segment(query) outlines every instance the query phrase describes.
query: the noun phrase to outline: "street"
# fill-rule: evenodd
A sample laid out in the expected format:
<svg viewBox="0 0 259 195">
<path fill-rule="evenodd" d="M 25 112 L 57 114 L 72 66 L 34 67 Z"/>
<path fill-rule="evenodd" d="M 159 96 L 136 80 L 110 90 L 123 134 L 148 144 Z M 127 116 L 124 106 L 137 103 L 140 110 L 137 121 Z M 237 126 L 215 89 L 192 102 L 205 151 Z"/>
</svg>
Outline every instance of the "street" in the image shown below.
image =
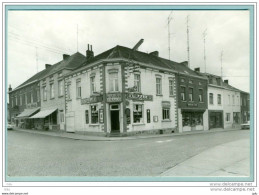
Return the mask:
<svg viewBox="0 0 259 195">
<path fill-rule="evenodd" d="M 187 135 L 171 136 L 141 139 L 112 141 L 93 141 L 77 140 L 23 132 L 14 130 L 15 131 L 8 131 L 7 145 L 8 147 L 8 164 L 7 175 L 10 176 L 158 176 L 179 164 L 209 149 L 220 145 L 239 140 L 249 140 L 250 131 L 246 130 L 239 130 L 208 133 Z"/>
</svg>

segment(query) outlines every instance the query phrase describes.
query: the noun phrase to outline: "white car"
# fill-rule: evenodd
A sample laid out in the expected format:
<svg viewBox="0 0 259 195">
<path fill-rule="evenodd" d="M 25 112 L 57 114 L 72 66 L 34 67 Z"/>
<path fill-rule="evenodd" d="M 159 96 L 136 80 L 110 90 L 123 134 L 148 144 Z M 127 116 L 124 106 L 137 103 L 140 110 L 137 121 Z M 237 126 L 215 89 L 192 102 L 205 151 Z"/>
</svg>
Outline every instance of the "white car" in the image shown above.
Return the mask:
<svg viewBox="0 0 259 195">
<path fill-rule="evenodd" d="M 241 124 L 241 129 L 250 129 L 250 121 L 245 122 L 247 123 Z"/>
<path fill-rule="evenodd" d="M 14 126 L 13 124 L 9 123 L 8 122 L 7 130 L 13 130 Z"/>
</svg>

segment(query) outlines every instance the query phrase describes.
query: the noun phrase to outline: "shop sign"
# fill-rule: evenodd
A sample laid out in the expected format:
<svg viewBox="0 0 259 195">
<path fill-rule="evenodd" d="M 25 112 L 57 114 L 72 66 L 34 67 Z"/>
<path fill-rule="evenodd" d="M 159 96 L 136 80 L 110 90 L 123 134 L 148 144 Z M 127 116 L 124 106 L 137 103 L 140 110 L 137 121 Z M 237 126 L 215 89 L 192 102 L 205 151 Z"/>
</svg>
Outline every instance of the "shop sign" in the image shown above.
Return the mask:
<svg viewBox="0 0 259 195">
<path fill-rule="evenodd" d="M 107 101 L 108 103 L 113 102 L 121 102 L 122 100 L 122 94 L 120 93 L 115 93 L 113 94 L 107 94 L 106 99 L 107 97 Z"/>
<path fill-rule="evenodd" d="M 27 104 L 26 107 L 27 109 L 39 107 L 37 106 L 37 102 L 35 102 L 33 103 Z"/>
<path fill-rule="evenodd" d="M 162 107 L 170 107 L 171 105 L 170 101 L 162 101 Z"/>
<path fill-rule="evenodd" d="M 153 101 L 153 96 L 151 95 L 135 94 L 136 93 L 126 93 L 126 99 L 132 100 L 147 101 Z"/>
<path fill-rule="evenodd" d="M 83 105 L 84 104 L 88 104 L 93 103 L 102 102 L 102 96 L 90 96 L 92 97 L 88 98 L 81 99 L 81 104 Z"/>
<path fill-rule="evenodd" d="M 187 103 L 187 106 L 190 107 L 198 107 L 198 104 L 196 103 Z"/>
</svg>

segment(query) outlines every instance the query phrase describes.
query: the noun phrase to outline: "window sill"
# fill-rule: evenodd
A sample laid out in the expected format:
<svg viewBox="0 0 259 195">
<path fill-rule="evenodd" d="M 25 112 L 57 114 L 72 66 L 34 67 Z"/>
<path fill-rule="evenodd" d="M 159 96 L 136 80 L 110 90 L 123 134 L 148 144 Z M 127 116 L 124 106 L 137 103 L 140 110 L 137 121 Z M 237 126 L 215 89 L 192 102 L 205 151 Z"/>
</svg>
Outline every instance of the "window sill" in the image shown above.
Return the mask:
<svg viewBox="0 0 259 195">
<path fill-rule="evenodd" d="M 165 119 L 163 120 L 161 121 L 163 122 L 173 122 L 169 119 Z"/>
<path fill-rule="evenodd" d="M 146 125 L 144 124 L 146 123 L 134 123 L 131 125 L 136 126 Z"/>
</svg>

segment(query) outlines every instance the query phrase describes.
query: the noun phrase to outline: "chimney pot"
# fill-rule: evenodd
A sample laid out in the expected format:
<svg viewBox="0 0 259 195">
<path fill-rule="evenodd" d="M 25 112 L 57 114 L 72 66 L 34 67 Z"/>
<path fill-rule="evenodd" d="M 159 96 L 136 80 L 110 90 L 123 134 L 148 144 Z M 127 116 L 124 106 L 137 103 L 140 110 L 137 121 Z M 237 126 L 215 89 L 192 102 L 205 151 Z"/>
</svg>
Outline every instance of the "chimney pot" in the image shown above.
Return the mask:
<svg viewBox="0 0 259 195">
<path fill-rule="evenodd" d="M 12 88 L 10 84 L 8 90 L 9 92 L 12 91 Z"/>
<path fill-rule="evenodd" d="M 65 60 L 69 58 L 71 56 L 67 54 L 63 54 L 63 60 Z"/>
<path fill-rule="evenodd" d="M 52 66 L 49 64 L 45 64 L 45 69 L 49 68 L 50 67 Z"/>
<path fill-rule="evenodd" d="M 196 68 L 193 70 L 196 72 L 200 72 L 200 67 Z"/>
<path fill-rule="evenodd" d="M 87 61 L 93 58 L 94 56 L 94 52 L 92 50 L 92 45 L 90 45 L 90 51 L 89 49 L 89 45 L 88 43 L 88 48 L 86 52 L 86 59 Z"/>
</svg>

